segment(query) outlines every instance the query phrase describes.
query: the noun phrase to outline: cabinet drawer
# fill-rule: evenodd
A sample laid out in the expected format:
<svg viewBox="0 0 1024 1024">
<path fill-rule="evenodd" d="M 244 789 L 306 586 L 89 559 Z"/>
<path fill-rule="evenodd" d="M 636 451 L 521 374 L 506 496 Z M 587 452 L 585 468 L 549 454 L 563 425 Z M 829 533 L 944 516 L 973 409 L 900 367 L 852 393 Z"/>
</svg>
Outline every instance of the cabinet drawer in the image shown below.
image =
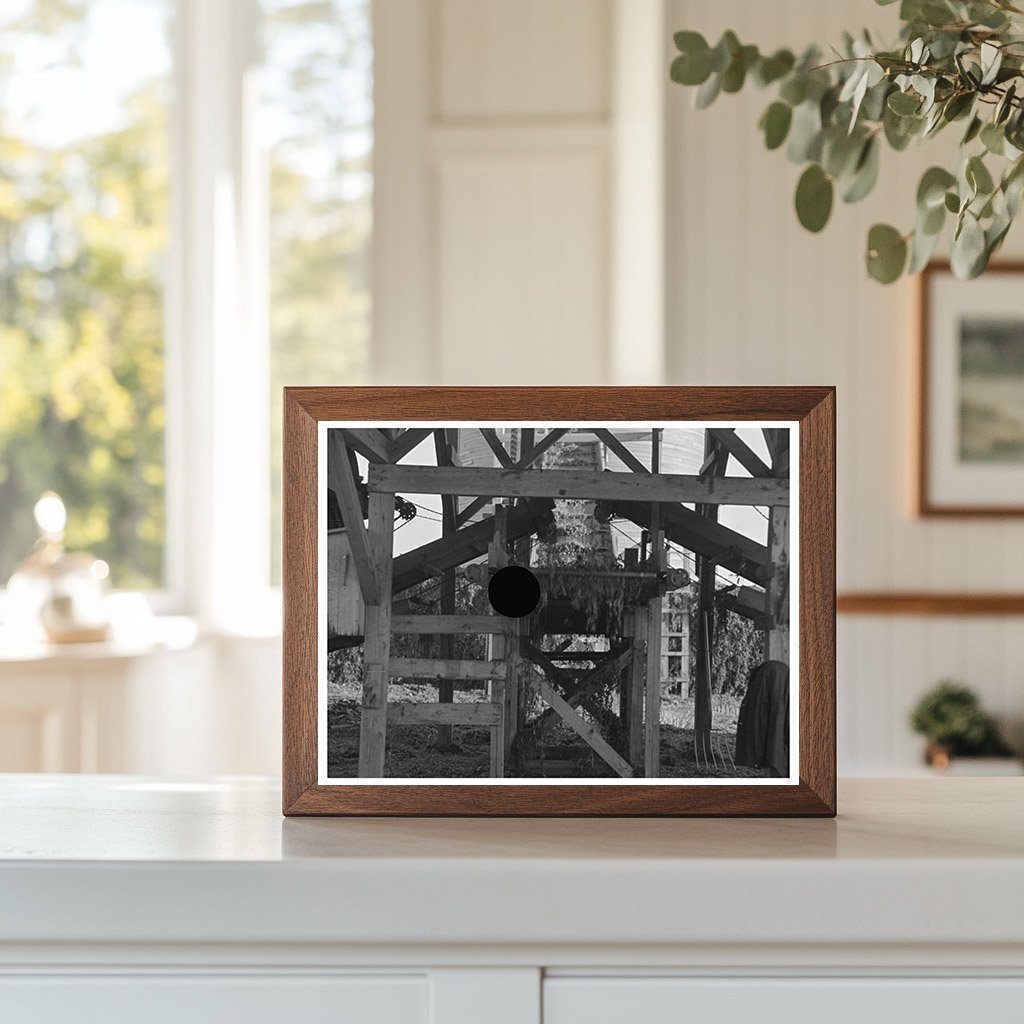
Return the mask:
<svg viewBox="0 0 1024 1024">
<path fill-rule="evenodd" d="M 544 984 L 544 1024 L 619 1024 L 629 1020 L 653 1024 L 689 1024 L 702 1020 L 755 1020 L 760 1024 L 792 1024 L 796 1021 L 813 1021 L 817 1024 L 954 1024 L 972 1020 L 993 1024 L 1020 1024 L 1024 1017 L 1024 979 L 976 978 L 949 979 L 839 978 L 746 979 L 657 977 L 631 978 L 549 977 Z"/>
<path fill-rule="evenodd" d="M 29 977 L 0 977 L 0 1020 L 29 1024 L 49 1024 L 63 1020 L 84 1024 L 119 1024 L 143 1020 L 147 1024 L 290 1024 L 298 1020 L 305 1024 L 426 1024 L 428 1017 L 428 984 L 425 976 L 337 976 L 321 977 L 294 975 L 271 976 L 147 975 L 54 976 L 49 974 Z"/>
</svg>

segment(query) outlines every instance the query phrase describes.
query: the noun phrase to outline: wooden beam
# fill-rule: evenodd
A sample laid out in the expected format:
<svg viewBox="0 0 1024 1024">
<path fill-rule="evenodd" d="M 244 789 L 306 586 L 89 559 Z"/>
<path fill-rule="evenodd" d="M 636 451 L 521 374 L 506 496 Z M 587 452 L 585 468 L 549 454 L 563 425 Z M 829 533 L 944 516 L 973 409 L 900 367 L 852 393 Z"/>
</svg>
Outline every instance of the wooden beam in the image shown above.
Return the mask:
<svg viewBox="0 0 1024 1024">
<path fill-rule="evenodd" d="M 401 431 L 390 443 L 390 461 L 397 463 L 434 432 L 432 428 L 414 428 Z"/>
<path fill-rule="evenodd" d="M 743 586 L 727 596 L 718 600 L 720 606 L 754 621 L 762 621 L 768 613 L 767 606 L 767 596 L 765 591 Z"/>
<path fill-rule="evenodd" d="M 709 560 L 752 582 L 763 582 L 770 574 L 770 556 L 767 547 L 682 505 L 663 503 L 660 507 L 661 524 L 668 540 Z M 639 502 L 614 501 L 601 503 L 607 511 L 626 518 L 645 529 L 650 529 L 652 506 Z"/>
<path fill-rule="evenodd" d="M 636 607 L 631 617 L 633 621 L 630 669 L 628 675 L 628 711 L 626 716 L 627 736 L 627 758 L 636 773 L 644 768 L 643 740 L 644 732 L 643 722 L 646 670 L 646 638 L 649 632 L 647 625 L 648 610 L 646 605 Z"/>
<path fill-rule="evenodd" d="M 369 490 L 373 491 L 470 496 L 536 497 L 657 502 L 745 505 L 789 505 L 789 481 L 771 478 L 701 477 L 689 475 L 652 474 L 642 477 L 638 474 L 573 470 L 509 470 L 481 467 L 429 467 L 375 464 L 369 467 Z"/>
<path fill-rule="evenodd" d="M 698 766 L 702 761 L 706 765 L 714 761 L 711 740 L 713 723 L 712 692 L 713 661 L 712 656 L 712 630 L 715 596 L 716 558 L 704 556 L 700 559 L 698 565 L 697 663 L 694 681 L 694 756 Z M 708 429 L 705 433 L 705 453 L 712 478 L 725 472 L 729 456 L 728 451 Z M 710 523 L 717 521 L 719 509 L 715 504 L 697 504 L 696 514 Z"/>
<path fill-rule="evenodd" d="M 390 662 L 390 676 L 395 677 L 430 679 L 488 680 L 505 677 L 506 666 L 504 661 L 481 661 L 450 659 L 410 658 L 393 658 Z"/>
<path fill-rule="evenodd" d="M 600 428 L 595 428 L 594 433 L 601 441 L 617 455 L 620 460 L 634 472 L 643 475 L 648 475 L 651 471 L 644 466 L 614 434 L 611 430 Z"/>
<path fill-rule="evenodd" d="M 568 429 L 553 429 L 528 450 L 512 468 L 514 470 L 520 470 L 528 468 L 547 450 L 567 433 Z M 457 522 L 460 526 L 468 521 L 494 498 L 495 494 L 481 494 L 458 514 Z"/>
<path fill-rule="evenodd" d="M 629 778 L 633 776 L 632 768 L 606 741 L 595 725 L 587 721 L 558 694 L 545 679 L 539 679 L 540 694 L 542 698 L 563 721 L 568 725 L 621 777 Z"/>
<path fill-rule="evenodd" d="M 773 475 L 770 468 L 735 432 L 734 428 L 714 428 L 709 431 L 718 443 L 723 447 L 754 477 L 769 477 Z"/>
<path fill-rule="evenodd" d="M 436 463 L 440 466 L 453 464 L 453 453 L 457 450 L 459 435 L 457 428 L 449 433 L 444 427 L 434 430 Z M 454 615 L 456 608 L 456 578 L 455 567 L 450 567 L 443 573 L 440 589 L 440 611 L 446 615 Z M 441 497 L 442 513 L 442 539 L 448 539 L 456 532 L 457 497 L 449 495 Z M 453 734 L 451 724 L 438 724 L 436 731 L 435 742 L 438 749 L 447 750 L 453 746 Z M 440 635 L 437 646 L 437 655 L 443 659 L 453 658 L 455 654 L 455 638 L 452 633 Z M 454 683 L 450 680 L 439 680 L 438 685 L 438 702 L 450 704 L 454 698 Z"/>
<path fill-rule="evenodd" d="M 393 546 L 394 494 L 370 494 L 368 541 L 373 573 L 379 583 L 380 603 L 367 604 L 364 617 L 364 672 L 360 720 L 359 777 L 384 777 L 391 624 L 391 591 L 390 582 Z"/>
<path fill-rule="evenodd" d="M 527 451 L 523 453 L 516 465 L 515 469 L 525 469 L 531 466 L 551 447 L 560 440 L 569 432 L 569 428 L 557 428 L 551 430 L 546 434 Z"/>
<path fill-rule="evenodd" d="M 788 476 L 790 469 L 790 428 L 762 428 L 772 463 L 772 475 L 779 477 Z"/>
<path fill-rule="evenodd" d="M 506 634 L 498 634 L 487 637 L 488 656 L 492 663 L 501 663 L 504 670 L 501 675 L 492 676 L 490 680 L 490 699 L 498 713 L 498 721 L 492 726 L 490 747 L 491 761 L 490 777 L 504 778 L 508 750 L 506 726 L 508 710 L 507 706 L 508 648 Z M 495 509 L 493 537 L 488 551 L 488 567 L 493 571 L 507 566 L 509 561 L 507 550 L 508 533 L 507 528 L 508 508 L 499 504 Z"/>
<path fill-rule="evenodd" d="M 390 724 L 403 725 L 429 724 L 450 726 L 460 725 L 490 728 L 500 722 L 499 709 L 489 701 L 451 703 L 428 703 L 398 702 L 388 705 L 388 720 Z"/>
<path fill-rule="evenodd" d="M 342 431 L 345 435 L 352 448 L 372 462 L 388 462 L 390 458 L 390 441 L 380 430 L 359 428 L 343 428 Z"/>
<path fill-rule="evenodd" d="M 378 603 L 380 590 L 368 550 L 368 534 L 364 522 L 360 498 L 353 475 L 353 471 L 344 431 L 336 428 L 328 431 L 328 482 L 336 497 L 349 542 L 364 603 L 368 605 Z M 393 522 L 388 526 L 389 534 L 393 533 Z"/>
<path fill-rule="evenodd" d="M 452 634 L 504 634 L 508 629 L 508 620 L 500 616 L 488 615 L 441 614 L 437 615 L 392 615 L 392 633 L 399 634 L 433 635 Z"/>
<path fill-rule="evenodd" d="M 494 499 L 492 495 L 487 495 L 477 497 L 468 505 L 457 514 L 456 522 L 460 528 L 471 519 L 478 512 Z"/>
<path fill-rule="evenodd" d="M 659 592 L 648 601 L 649 612 L 647 624 L 649 629 L 646 656 L 645 703 L 645 778 L 656 778 L 660 776 L 661 653 L 663 626 L 663 596 Z M 665 560 L 665 547 L 664 534 L 661 528 L 661 511 L 658 502 L 651 504 L 650 554 L 648 568 L 658 573 L 663 569 Z M 660 450 L 661 430 L 653 427 L 651 445 L 651 478 L 660 474 Z"/>
<path fill-rule="evenodd" d="M 781 661 L 789 665 L 790 655 L 789 587 L 790 516 L 788 508 L 772 507 L 769 511 L 769 547 L 776 570 L 766 586 L 766 608 L 772 619 L 772 627 L 767 634 L 766 649 L 766 659 Z"/>
<path fill-rule="evenodd" d="M 596 692 L 602 688 L 622 670 L 631 659 L 631 650 L 627 648 L 614 653 L 613 657 L 582 675 L 571 672 L 554 664 L 559 652 L 544 652 L 523 637 L 521 651 L 548 680 L 563 687 L 568 693 L 563 698 L 572 709 L 585 705 Z M 555 712 L 551 708 L 537 716 L 530 728 L 539 736 L 554 719 Z M 639 720 L 642 728 L 642 703 Z"/>
<path fill-rule="evenodd" d="M 648 630 L 645 661 L 644 706 L 644 760 L 645 776 L 649 778 L 660 777 L 660 737 L 662 633 L 663 627 L 663 606 L 661 596 L 656 596 L 647 603 L 648 612 L 646 623 Z"/>
<path fill-rule="evenodd" d="M 471 524 L 397 557 L 394 564 L 393 591 L 397 593 L 486 554 L 493 535 L 493 516 Z M 530 535 L 550 523 L 554 502 L 543 499 L 531 499 L 509 510 L 507 518 L 508 537 L 513 540 Z"/>
<path fill-rule="evenodd" d="M 479 432 L 503 468 L 510 469 L 515 465 L 514 461 L 507 451 L 493 428 L 479 428 Z"/>
</svg>

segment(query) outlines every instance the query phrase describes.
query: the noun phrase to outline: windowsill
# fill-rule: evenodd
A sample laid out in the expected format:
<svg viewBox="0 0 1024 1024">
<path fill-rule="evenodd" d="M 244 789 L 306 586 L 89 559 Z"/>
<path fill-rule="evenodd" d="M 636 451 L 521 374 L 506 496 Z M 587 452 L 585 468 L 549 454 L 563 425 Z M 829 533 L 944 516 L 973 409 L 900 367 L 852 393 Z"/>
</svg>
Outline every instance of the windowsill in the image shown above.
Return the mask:
<svg viewBox="0 0 1024 1024">
<path fill-rule="evenodd" d="M 193 648 L 201 636 L 195 619 L 184 616 L 155 616 L 133 635 L 119 635 L 116 631 L 110 639 L 98 642 L 61 644 L 6 635 L 0 629 L 0 664 L 25 663 L 65 660 L 92 660 L 136 658 L 164 651 L 181 651 Z"/>
</svg>

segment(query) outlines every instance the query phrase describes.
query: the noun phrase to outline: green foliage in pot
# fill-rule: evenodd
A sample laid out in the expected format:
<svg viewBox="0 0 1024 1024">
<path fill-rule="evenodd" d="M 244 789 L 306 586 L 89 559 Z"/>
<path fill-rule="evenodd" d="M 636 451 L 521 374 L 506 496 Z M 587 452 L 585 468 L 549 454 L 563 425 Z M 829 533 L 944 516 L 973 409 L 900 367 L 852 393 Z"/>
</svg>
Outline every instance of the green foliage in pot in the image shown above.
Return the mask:
<svg viewBox="0 0 1024 1024">
<path fill-rule="evenodd" d="M 830 219 L 836 197 L 849 204 L 865 198 L 876 185 L 883 143 L 897 151 L 955 125 L 962 134 L 958 167 L 930 167 L 919 182 L 913 226 L 908 231 L 877 223 L 868 233 L 865 261 L 869 275 L 884 285 L 922 269 L 933 255 L 947 223 L 953 224 L 951 267 L 961 279 L 978 276 L 1001 245 L 1024 197 L 1024 9 L 1009 0 L 901 0 L 899 43 L 891 47 L 877 46 L 866 31 L 858 38 L 845 33 L 841 46 L 828 56 L 815 46 L 798 56 L 785 48 L 767 55 L 727 30 L 713 47 L 698 33 L 684 30 L 674 35 L 679 54 L 671 65 L 672 80 L 696 88 L 696 107 L 705 109 L 722 93 L 736 93 L 748 83 L 775 91 L 758 124 L 768 150 L 785 147 L 789 160 L 807 165 L 795 189 L 797 219 L 809 232 L 821 231 Z M 875 0 L 883 7 L 898 0 Z"/>
<path fill-rule="evenodd" d="M 954 756 L 1010 756 L 1013 752 L 1003 738 L 994 719 L 980 708 L 978 698 L 971 689 L 945 679 L 923 695 L 911 714 L 910 723 L 915 732 L 922 735 Z"/>
</svg>

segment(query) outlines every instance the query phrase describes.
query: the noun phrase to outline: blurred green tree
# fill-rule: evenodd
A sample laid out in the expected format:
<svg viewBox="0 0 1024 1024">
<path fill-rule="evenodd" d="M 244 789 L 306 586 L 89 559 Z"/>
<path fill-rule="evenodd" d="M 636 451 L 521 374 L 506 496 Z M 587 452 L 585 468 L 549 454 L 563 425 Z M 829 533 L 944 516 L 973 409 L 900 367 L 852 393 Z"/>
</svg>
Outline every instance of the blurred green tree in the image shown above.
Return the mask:
<svg viewBox="0 0 1024 1024">
<path fill-rule="evenodd" d="M 160 262 L 167 245 L 167 76 L 158 71 L 138 81 L 123 100 L 114 122 L 100 130 L 48 125 L 24 97 L 39 88 L 38 104 L 67 104 L 66 88 L 79 87 L 93 4 L 33 0 L 0 22 L 0 524 L 0 582 L 4 581 L 36 537 L 30 509 L 44 489 L 58 490 L 69 508 L 67 546 L 90 550 L 109 562 L 115 586 L 154 587 L 163 582 L 164 514 L 164 364 Z M 57 87 L 52 95 L 39 87 L 47 82 Z"/>
</svg>

